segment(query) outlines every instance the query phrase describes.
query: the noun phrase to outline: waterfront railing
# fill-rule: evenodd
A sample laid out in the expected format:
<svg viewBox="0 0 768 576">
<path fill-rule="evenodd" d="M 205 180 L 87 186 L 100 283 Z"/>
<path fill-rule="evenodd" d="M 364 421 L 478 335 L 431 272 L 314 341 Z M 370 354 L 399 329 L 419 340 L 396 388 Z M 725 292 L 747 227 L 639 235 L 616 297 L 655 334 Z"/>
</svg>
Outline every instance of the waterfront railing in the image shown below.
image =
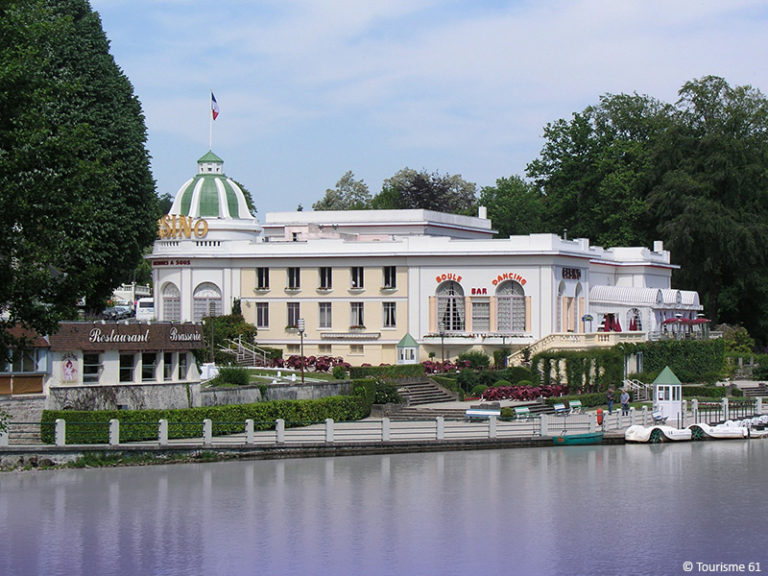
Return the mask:
<svg viewBox="0 0 768 576">
<path fill-rule="evenodd" d="M 208 446 L 260 446 L 418 442 L 442 442 L 499 439 L 515 439 L 536 438 L 598 431 L 619 432 L 634 424 L 649 426 L 655 423 L 648 407 L 638 410 L 631 408 L 627 414 L 603 412 L 603 422 L 598 424 L 596 412 L 564 415 L 544 414 L 516 419 L 490 417 L 486 420 L 472 421 L 439 417 L 416 420 L 401 420 L 386 418 L 370 418 L 358 421 L 339 422 L 329 419 L 322 422 L 308 422 L 277 420 L 266 422 L 223 422 L 208 420 L 196 423 L 161 420 L 155 423 L 121 422 L 117 419 L 106 422 L 82 422 L 60 419 L 54 423 L 53 437 L 55 446 L 91 444 L 118 446 L 126 445 L 183 446 L 191 445 Z M 715 403 L 684 401 L 681 415 L 665 424 L 682 429 L 690 424 L 702 422 L 715 423 L 728 419 L 742 419 L 763 413 L 760 398 L 733 401 L 726 399 Z M 11 422 L 6 432 L 0 432 L 0 448 L 12 445 L 24 446 L 41 445 L 40 422 Z M 234 435 L 229 432 L 238 428 L 243 431 Z M 144 441 L 124 440 L 143 437 Z M 140 426 L 142 434 L 136 434 Z"/>
<path fill-rule="evenodd" d="M 538 438 L 571 433 L 593 432 L 600 429 L 607 431 L 620 431 L 633 424 L 651 425 L 653 419 L 646 408 L 623 415 L 619 413 L 605 414 L 602 424 L 598 425 L 595 413 L 576 414 L 564 416 L 547 414 L 518 419 L 506 419 L 491 417 L 485 420 L 471 421 L 439 417 L 417 420 L 377 419 L 373 418 L 348 422 L 337 422 L 331 419 L 320 422 L 301 422 L 278 420 L 267 422 L 246 421 L 238 423 L 207 420 L 197 423 L 160 420 L 155 423 L 122 422 L 117 419 L 100 423 L 57 420 L 54 425 L 53 436 L 56 447 L 89 444 L 116 446 L 131 445 L 152 445 L 157 447 L 197 445 L 202 446 L 259 446 L 425 442 L 457 442 L 477 440 Z M 40 423 L 11 422 L 7 432 L 0 434 L 0 447 L 12 445 L 40 445 Z M 126 442 L 125 438 L 137 438 L 137 427 L 142 427 L 146 440 Z M 238 428 L 243 431 L 235 434 L 221 432 Z M 34 425 L 38 431 L 34 436 L 29 432 Z"/>
</svg>

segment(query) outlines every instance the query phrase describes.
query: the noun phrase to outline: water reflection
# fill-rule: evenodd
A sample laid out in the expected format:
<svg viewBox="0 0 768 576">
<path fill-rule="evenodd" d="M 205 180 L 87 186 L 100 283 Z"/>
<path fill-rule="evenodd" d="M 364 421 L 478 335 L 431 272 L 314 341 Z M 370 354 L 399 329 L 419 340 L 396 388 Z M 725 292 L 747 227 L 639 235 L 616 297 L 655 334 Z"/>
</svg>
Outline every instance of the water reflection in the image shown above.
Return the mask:
<svg viewBox="0 0 768 576">
<path fill-rule="evenodd" d="M 733 441 L 640 446 L 596 446 L 219 463 L 135 468 L 0 474 L 0 574 L 170 574 L 463 574 L 467 573 L 592 574 L 681 574 L 682 561 L 761 562 L 768 568 L 762 545 L 763 521 L 758 512 L 767 470 L 768 441 Z"/>
</svg>

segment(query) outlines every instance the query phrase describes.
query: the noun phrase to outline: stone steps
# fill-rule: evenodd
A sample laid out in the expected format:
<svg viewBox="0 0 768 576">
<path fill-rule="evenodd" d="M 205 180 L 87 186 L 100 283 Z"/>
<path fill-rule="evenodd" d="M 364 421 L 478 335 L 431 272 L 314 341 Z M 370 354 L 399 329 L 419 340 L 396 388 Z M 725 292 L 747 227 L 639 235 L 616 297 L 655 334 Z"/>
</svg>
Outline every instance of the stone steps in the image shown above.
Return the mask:
<svg viewBox="0 0 768 576">
<path fill-rule="evenodd" d="M 408 406 L 415 406 L 434 403 L 455 401 L 457 396 L 440 386 L 432 380 L 422 380 L 424 381 L 410 382 L 402 385 L 397 389 L 401 395 L 405 399 Z"/>
</svg>

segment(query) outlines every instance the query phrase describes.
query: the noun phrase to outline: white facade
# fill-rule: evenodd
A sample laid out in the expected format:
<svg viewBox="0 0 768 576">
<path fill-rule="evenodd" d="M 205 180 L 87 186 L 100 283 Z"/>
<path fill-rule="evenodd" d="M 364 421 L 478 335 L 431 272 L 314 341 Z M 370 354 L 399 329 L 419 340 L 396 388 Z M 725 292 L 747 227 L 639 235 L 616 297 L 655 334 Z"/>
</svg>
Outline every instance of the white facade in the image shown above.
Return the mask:
<svg viewBox="0 0 768 576">
<path fill-rule="evenodd" d="M 624 247 L 605 249 L 591 245 L 587 239 L 567 240 L 547 233 L 496 239 L 488 218 L 460 216 L 422 210 L 268 213 L 262 228 L 252 217 L 232 218 L 222 209 L 222 216 L 199 218 L 200 210 L 188 205 L 188 212 L 168 215 L 160 222 L 160 236 L 151 256 L 156 314 L 159 320 L 196 322 L 211 314 L 230 314 L 234 300 L 239 298 L 244 318 L 258 327 L 258 345 L 282 348 L 286 354 L 298 354 L 300 337 L 295 327 L 299 318 L 305 319 L 304 354 L 342 356 L 352 364 L 396 363 L 396 344 L 408 334 L 418 343 L 420 360 L 433 356 L 450 358 L 474 348 L 490 353 L 504 347 L 515 350 L 554 333 L 581 333 L 609 329 L 657 331 L 665 319 L 678 315 L 693 319 L 701 309 L 696 292 L 672 290 L 670 254 L 657 242 L 654 248 Z M 225 178 L 220 170 L 209 177 Z"/>
</svg>

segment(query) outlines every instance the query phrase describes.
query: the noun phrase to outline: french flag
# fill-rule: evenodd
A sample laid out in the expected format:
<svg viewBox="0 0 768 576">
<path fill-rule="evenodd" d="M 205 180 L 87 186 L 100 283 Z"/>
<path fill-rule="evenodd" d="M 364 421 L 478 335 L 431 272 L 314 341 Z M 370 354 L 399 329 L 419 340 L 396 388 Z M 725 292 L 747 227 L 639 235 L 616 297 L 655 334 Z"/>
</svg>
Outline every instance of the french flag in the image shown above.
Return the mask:
<svg viewBox="0 0 768 576">
<path fill-rule="evenodd" d="M 212 91 L 211 94 L 211 103 L 212 117 L 215 121 L 219 114 L 219 107 L 216 99 Z"/>
</svg>

